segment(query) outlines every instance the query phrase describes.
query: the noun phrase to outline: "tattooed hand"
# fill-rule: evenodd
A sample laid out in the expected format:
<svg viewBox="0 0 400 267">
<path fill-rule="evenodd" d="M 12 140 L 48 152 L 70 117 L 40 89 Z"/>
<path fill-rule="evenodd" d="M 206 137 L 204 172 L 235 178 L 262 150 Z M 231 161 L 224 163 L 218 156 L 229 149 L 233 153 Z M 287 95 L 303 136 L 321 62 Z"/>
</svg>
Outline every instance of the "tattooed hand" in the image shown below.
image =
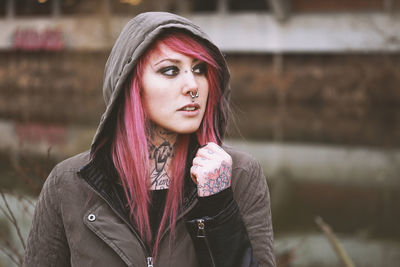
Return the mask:
<svg viewBox="0 0 400 267">
<path fill-rule="evenodd" d="M 197 185 L 198 195 L 202 197 L 205 196 L 209 196 L 217 193 L 231 186 L 232 159 L 229 154 L 226 153 L 221 147 L 214 143 L 210 142 L 205 146 L 199 149 L 193 161 L 193 165 L 190 170 L 191 176 Z"/>
</svg>

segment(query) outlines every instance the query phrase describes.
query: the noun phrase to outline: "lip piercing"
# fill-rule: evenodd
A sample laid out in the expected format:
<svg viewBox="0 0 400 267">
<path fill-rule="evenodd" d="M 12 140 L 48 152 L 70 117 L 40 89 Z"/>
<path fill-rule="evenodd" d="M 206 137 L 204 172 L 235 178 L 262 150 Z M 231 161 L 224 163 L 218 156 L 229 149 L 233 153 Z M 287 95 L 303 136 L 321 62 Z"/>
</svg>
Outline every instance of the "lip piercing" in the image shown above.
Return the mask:
<svg viewBox="0 0 400 267">
<path fill-rule="evenodd" d="M 199 97 L 199 94 L 197 90 L 195 96 L 191 90 L 189 93 L 190 97 L 191 96 L 193 102 L 194 100 L 194 99 Z"/>
</svg>

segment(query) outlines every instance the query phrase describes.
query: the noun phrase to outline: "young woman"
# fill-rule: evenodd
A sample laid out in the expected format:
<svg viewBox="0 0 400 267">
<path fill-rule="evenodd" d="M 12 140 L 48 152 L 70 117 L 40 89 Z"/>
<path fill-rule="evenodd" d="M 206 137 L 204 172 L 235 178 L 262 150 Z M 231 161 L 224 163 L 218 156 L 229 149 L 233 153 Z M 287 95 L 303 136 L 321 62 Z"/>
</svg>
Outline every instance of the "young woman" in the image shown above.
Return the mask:
<svg viewBox="0 0 400 267">
<path fill-rule="evenodd" d="M 24 266 L 275 266 L 272 248 L 272 228 L 267 184 L 259 163 L 249 155 L 222 145 L 227 122 L 229 89 L 229 73 L 224 59 L 219 50 L 199 28 L 187 19 L 168 13 L 152 12 L 138 15 L 126 25 L 115 44 L 106 65 L 103 91 L 107 108 L 102 117 L 90 151 L 78 155 L 66 160 L 55 167 L 46 181 L 38 201 L 28 241 Z"/>
</svg>

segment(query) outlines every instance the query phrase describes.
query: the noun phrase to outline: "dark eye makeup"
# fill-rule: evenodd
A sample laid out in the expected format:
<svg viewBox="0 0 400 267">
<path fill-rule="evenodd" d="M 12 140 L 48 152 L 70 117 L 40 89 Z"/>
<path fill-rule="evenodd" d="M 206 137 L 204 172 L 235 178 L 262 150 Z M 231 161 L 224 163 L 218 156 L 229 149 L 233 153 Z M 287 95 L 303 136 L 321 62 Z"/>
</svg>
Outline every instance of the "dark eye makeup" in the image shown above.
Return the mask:
<svg viewBox="0 0 400 267">
<path fill-rule="evenodd" d="M 180 71 L 180 70 L 177 66 L 173 65 L 171 65 L 169 66 L 163 67 L 158 70 L 158 72 L 166 76 L 173 77 L 178 75 Z M 192 68 L 192 72 L 197 75 L 205 75 L 207 70 L 207 65 L 205 62 L 201 62 L 197 64 Z"/>
<path fill-rule="evenodd" d="M 179 73 L 179 69 L 175 66 L 169 66 L 161 68 L 158 72 L 167 76 L 175 76 Z"/>
<path fill-rule="evenodd" d="M 193 73 L 202 75 L 205 74 L 206 74 L 207 68 L 207 66 L 205 62 L 201 62 L 201 63 L 195 65 L 192 69 Z"/>
</svg>

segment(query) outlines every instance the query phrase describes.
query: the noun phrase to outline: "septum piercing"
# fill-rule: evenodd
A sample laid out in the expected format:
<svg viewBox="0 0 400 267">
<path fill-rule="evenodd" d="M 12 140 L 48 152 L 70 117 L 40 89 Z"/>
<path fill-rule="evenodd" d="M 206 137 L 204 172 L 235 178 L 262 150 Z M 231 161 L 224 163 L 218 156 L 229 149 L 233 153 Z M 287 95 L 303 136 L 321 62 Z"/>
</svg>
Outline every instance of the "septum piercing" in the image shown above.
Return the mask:
<svg viewBox="0 0 400 267">
<path fill-rule="evenodd" d="M 193 91 L 190 91 L 189 94 L 192 98 L 192 99 L 200 97 L 199 96 L 199 94 L 197 90 L 195 95 L 193 95 Z"/>
<path fill-rule="evenodd" d="M 189 94 L 191 97 L 193 102 L 194 100 L 194 99 L 199 97 L 199 94 L 197 90 L 195 95 L 194 96 L 193 91 L 190 91 Z"/>
</svg>

